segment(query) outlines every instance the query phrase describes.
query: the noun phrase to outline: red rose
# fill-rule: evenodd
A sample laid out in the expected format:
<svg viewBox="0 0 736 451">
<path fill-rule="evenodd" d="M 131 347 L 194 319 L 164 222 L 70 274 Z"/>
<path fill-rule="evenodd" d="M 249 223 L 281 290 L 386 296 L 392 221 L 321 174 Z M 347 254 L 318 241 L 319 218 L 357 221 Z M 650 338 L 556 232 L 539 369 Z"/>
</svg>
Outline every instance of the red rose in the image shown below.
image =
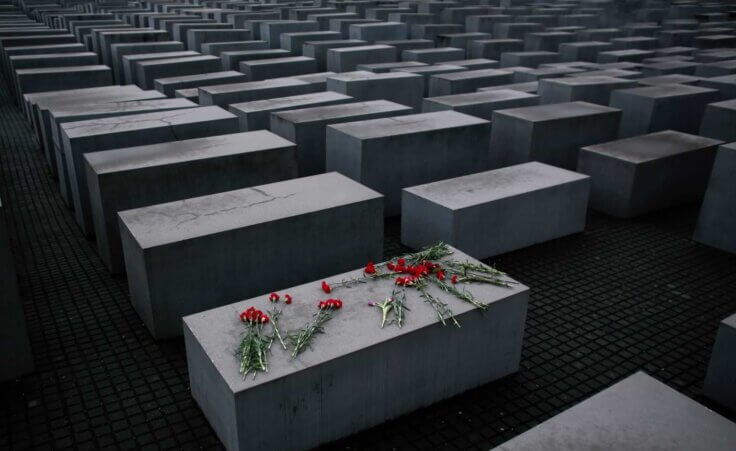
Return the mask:
<svg viewBox="0 0 736 451">
<path fill-rule="evenodd" d="M 330 293 L 331 291 L 331 287 L 324 281 L 323 280 L 321 286 L 323 291 L 326 293 Z"/>
<path fill-rule="evenodd" d="M 375 266 L 373 262 L 371 261 L 372 262 L 368 262 L 364 270 L 365 273 L 368 274 L 375 274 L 376 272 Z"/>
<path fill-rule="evenodd" d="M 457 275 L 453 275 L 451 279 L 452 284 L 456 284 L 458 280 L 458 279 Z"/>
<path fill-rule="evenodd" d="M 271 293 L 269 297 L 269 300 L 272 302 L 277 302 L 280 298 L 280 296 L 276 293 Z"/>
<path fill-rule="evenodd" d="M 292 303 L 292 299 L 291 295 L 287 294 L 285 296 L 285 302 L 286 304 L 290 304 Z"/>
</svg>

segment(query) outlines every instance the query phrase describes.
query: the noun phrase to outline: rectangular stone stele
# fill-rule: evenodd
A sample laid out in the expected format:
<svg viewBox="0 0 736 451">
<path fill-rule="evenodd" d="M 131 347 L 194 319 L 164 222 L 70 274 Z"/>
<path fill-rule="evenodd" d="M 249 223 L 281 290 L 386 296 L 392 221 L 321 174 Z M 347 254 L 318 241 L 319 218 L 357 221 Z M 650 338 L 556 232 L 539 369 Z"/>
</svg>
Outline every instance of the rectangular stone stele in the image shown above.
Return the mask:
<svg viewBox="0 0 736 451">
<path fill-rule="evenodd" d="M 10 247 L 7 227 L 4 218 L 2 200 L 0 200 L 0 301 L 0 352 L 0 381 L 9 381 L 34 370 L 34 364 L 21 299 L 19 295 L 14 262 Z"/>
<path fill-rule="evenodd" d="M 402 202 L 401 242 L 411 248 L 419 249 L 437 242 L 445 242 L 476 258 L 482 259 L 583 231 L 585 226 L 590 182 L 588 176 L 536 162 L 522 164 L 403 189 Z"/>
<path fill-rule="evenodd" d="M 696 227 L 693 239 L 704 244 L 718 248 L 724 251 L 736 254 L 736 202 L 736 162 L 736 143 L 722 145 L 717 152 Z"/>
<path fill-rule="evenodd" d="M 90 153 L 84 155 L 86 174 L 91 202 L 91 207 L 98 253 L 111 272 L 120 273 L 125 269 L 118 225 L 117 212 L 167 202 L 275 182 L 296 177 L 297 173 L 294 144 L 267 131 L 250 132 L 222 135 Z"/>
<path fill-rule="evenodd" d="M 283 97 L 233 104 L 229 105 L 229 111 L 238 116 L 240 123 L 240 129 L 246 131 L 251 130 L 268 129 L 270 122 L 270 115 L 274 112 L 310 107 L 316 107 L 348 103 L 352 101 L 352 97 L 341 94 L 331 91 L 325 91 L 295 96 Z"/>
<path fill-rule="evenodd" d="M 478 117 L 488 120 L 492 120 L 492 114 L 495 110 L 539 105 L 539 97 L 533 94 L 517 91 L 510 89 L 501 89 L 493 91 L 480 91 L 478 92 L 425 98 L 422 107 L 422 112 L 432 112 L 437 111 L 452 110 Z"/>
<path fill-rule="evenodd" d="M 386 216 L 398 215 L 401 211 L 401 190 L 407 187 L 472 173 L 488 169 L 488 143 L 491 126 L 489 121 L 453 111 L 434 112 L 360 121 L 328 126 L 326 138 L 326 170 L 337 171 L 385 195 Z"/>
<path fill-rule="evenodd" d="M 384 100 L 360 102 L 283 111 L 272 113 L 270 127 L 273 132 L 296 144 L 299 172 L 300 176 L 320 174 L 325 171 L 325 146 L 326 126 L 331 124 L 383 117 L 395 116 L 412 113 L 412 109 L 407 106 Z"/>
<path fill-rule="evenodd" d="M 392 294 L 393 279 L 374 281 L 335 291 L 330 296 L 321 292 L 319 280 L 284 290 L 289 284 L 281 284 L 281 294 L 289 293 L 294 300 L 292 305 L 283 306 L 280 324 L 282 330 L 294 332 L 312 318 L 317 309 L 317 302 L 329 296 L 340 298 L 344 305 L 326 325 L 324 334 L 316 336 L 313 349 L 308 349 L 294 359 L 276 343 L 269 357 L 269 372 L 243 379 L 239 373 L 239 364 L 234 354 L 244 328 L 237 315 L 252 305 L 264 311 L 271 307 L 265 295 L 184 318 L 184 333 L 192 395 L 228 450 L 311 448 L 343 437 L 518 371 L 529 293 L 528 288 L 518 283 L 506 288 L 491 285 L 469 284 L 462 286 L 489 307 L 483 312 L 430 284 L 428 292 L 449 305 L 461 327 L 442 326 L 432 308 L 424 303 L 416 289 L 406 289 L 406 301 L 409 308 L 403 328 L 392 324 L 380 328 L 381 316 L 379 310 L 366 304 L 370 301 L 381 301 Z M 327 277 L 328 284 L 364 275 L 362 269 Z M 456 249 L 450 259 L 479 263 Z"/>
<path fill-rule="evenodd" d="M 119 212 L 119 217 L 125 262 L 132 303 L 153 336 L 158 339 L 175 337 L 182 333 L 181 317 L 242 299 L 276 290 L 285 285 L 296 284 L 323 277 L 333 271 L 358 267 L 370 260 L 379 261 L 383 248 L 383 203 L 381 195 L 337 173 L 329 173 Z"/>
<path fill-rule="evenodd" d="M 676 205 L 703 199 L 718 145 L 721 141 L 669 130 L 585 147 L 579 151 L 578 171 L 591 176 L 591 186 L 590 207 L 617 217 L 627 218 Z"/>
<path fill-rule="evenodd" d="M 219 107 L 211 106 L 124 116 L 65 123 L 61 127 L 62 141 L 68 172 L 76 220 L 86 235 L 91 235 L 93 229 L 89 197 L 82 154 L 112 149 L 230 133 L 239 132 L 237 117 Z"/>
<path fill-rule="evenodd" d="M 312 84 L 301 80 L 290 78 L 283 78 L 270 80 L 236 83 L 208 86 L 199 88 L 199 104 L 204 105 L 227 105 L 242 102 L 289 96 L 309 93 L 313 92 Z"/>
<path fill-rule="evenodd" d="M 708 368 L 703 389 L 704 394 L 718 403 L 732 410 L 736 410 L 736 313 L 726 318 L 720 323 Z"/>
<path fill-rule="evenodd" d="M 649 451 L 659 449 L 702 451 L 732 451 L 736 442 L 736 424 L 642 372 L 638 372 L 494 449 L 494 451 L 547 451 L 554 449 L 574 451 L 606 450 Z"/>
<path fill-rule="evenodd" d="M 621 110 L 584 102 L 563 103 L 493 111 L 493 124 L 490 148 L 492 169 L 530 161 L 537 161 L 572 170 L 577 166 L 579 147 L 588 145 L 611 141 L 616 139 Z"/>
</svg>

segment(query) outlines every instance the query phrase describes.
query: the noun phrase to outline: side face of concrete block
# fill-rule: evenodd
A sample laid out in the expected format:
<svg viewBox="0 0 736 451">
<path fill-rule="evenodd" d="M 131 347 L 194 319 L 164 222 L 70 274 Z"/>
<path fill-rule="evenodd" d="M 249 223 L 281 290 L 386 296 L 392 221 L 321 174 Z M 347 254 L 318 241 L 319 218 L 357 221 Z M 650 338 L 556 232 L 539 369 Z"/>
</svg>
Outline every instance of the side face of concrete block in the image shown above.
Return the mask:
<svg viewBox="0 0 736 451">
<path fill-rule="evenodd" d="M 732 409 L 736 409 L 736 314 L 721 321 L 717 334 L 703 389 L 706 395 L 718 403 Z"/>
<path fill-rule="evenodd" d="M 736 188 L 733 182 L 736 178 L 736 145 L 728 144 L 720 147 L 717 153 L 704 199 L 700 212 L 694 236 L 696 241 L 736 254 L 736 209 Z"/>
</svg>

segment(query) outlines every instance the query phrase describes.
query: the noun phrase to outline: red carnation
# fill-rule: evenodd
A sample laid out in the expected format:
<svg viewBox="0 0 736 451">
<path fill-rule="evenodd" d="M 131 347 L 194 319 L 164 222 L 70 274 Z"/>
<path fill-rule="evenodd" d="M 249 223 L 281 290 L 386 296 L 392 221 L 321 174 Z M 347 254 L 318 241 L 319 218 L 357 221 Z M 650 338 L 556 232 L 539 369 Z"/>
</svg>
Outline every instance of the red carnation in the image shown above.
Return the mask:
<svg viewBox="0 0 736 451">
<path fill-rule="evenodd" d="M 292 303 L 292 299 L 291 295 L 287 294 L 285 296 L 285 302 L 286 304 L 290 304 Z"/>
<path fill-rule="evenodd" d="M 280 298 L 280 296 L 276 293 L 271 293 L 269 297 L 269 300 L 272 302 L 277 302 Z"/>
<path fill-rule="evenodd" d="M 389 262 L 387 265 L 387 268 L 391 271 L 393 271 L 395 269 L 395 265 L 393 263 Z"/>
<path fill-rule="evenodd" d="M 331 287 L 324 281 L 323 280 L 321 286 L 323 291 L 326 293 L 330 293 L 331 291 Z"/>
<path fill-rule="evenodd" d="M 456 284 L 458 280 L 458 279 L 457 275 L 453 275 L 451 279 L 452 284 Z"/>
<path fill-rule="evenodd" d="M 369 261 L 366 266 L 364 270 L 365 273 L 368 274 L 375 274 L 376 272 L 375 266 L 373 262 L 371 261 Z"/>
<path fill-rule="evenodd" d="M 445 280 L 445 276 L 444 271 L 440 270 L 436 273 L 437 278 L 441 281 L 443 281 Z"/>
<path fill-rule="evenodd" d="M 397 262 L 398 264 L 398 266 L 404 266 L 406 264 L 406 260 L 403 258 L 399 258 Z"/>
</svg>

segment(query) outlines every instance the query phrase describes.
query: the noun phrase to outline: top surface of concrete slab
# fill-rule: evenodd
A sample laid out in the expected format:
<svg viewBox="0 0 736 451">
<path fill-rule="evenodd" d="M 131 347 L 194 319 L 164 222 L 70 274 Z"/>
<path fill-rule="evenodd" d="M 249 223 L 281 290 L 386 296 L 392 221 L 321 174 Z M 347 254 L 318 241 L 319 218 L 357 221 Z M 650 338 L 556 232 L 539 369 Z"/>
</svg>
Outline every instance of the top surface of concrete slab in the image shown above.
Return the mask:
<svg viewBox="0 0 736 451">
<path fill-rule="evenodd" d="M 483 91 L 443 96 L 439 96 L 427 98 L 429 100 L 440 102 L 447 105 L 458 107 L 458 106 L 473 105 L 485 103 L 500 102 L 519 99 L 533 98 L 537 97 L 536 95 L 510 89 L 500 89 L 491 91 Z"/>
<path fill-rule="evenodd" d="M 736 425 L 728 420 L 643 373 L 639 372 L 498 447 L 497 451 L 523 450 L 528 451 L 587 451 L 592 450 L 605 451 L 624 450 L 635 451 L 668 450 L 715 451 L 733 450 L 736 445 Z"/>
<path fill-rule="evenodd" d="M 524 120 L 533 121 L 541 121 L 567 119 L 594 114 L 608 113 L 620 111 L 617 109 L 585 102 L 577 101 L 579 102 L 573 102 L 545 105 L 499 110 L 503 114 L 517 117 Z"/>
<path fill-rule="evenodd" d="M 344 302 L 344 306 L 326 326 L 325 333 L 315 340 L 318 351 L 306 350 L 294 360 L 277 346 L 273 346 L 273 355 L 269 360 L 269 373 L 259 373 L 255 379 L 249 377 L 244 380 L 239 373 L 237 360 L 233 354 L 244 326 L 239 322 L 238 315 L 248 307 L 253 306 L 265 311 L 271 307 L 266 295 L 185 317 L 184 321 L 212 361 L 232 391 L 236 393 L 274 381 L 364 349 L 401 337 L 424 328 L 437 325 L 437 315 L 431 307 L 424 305 L 416 290 L 406 290 L 407 303 L 412 309 L 403 328 L 391 327 L 380 328 L 380 318 L 367 303 L 371 300 L 380 301 L 391 294 L 393 283 L 392 279 L 360 284 L 334 294 Z M 284 307 L 280 323 L 284 330 L 294 330 L 304 324 L 317 310 L 317 302 L 329 296 L 322 292 L 318 281 L 283 290 L 294 298 L 294 304 Z M 511 289 L 484 284 L 469 284 L 464 286 L 478 299 L 490 305 L 529 290 L 524 285 L 514 284 Z M 430 284 L 429 292 L 450 305 L 455 315 L 459 316 L 474 309 L 472 305 L 458 300 Z M 362 276 L 364 272 L 360 269 L 326 278 L 328 284 Z M 475 260 L 455 249 L 452 258 L 458 261 Z M 448 325 L 442 332 L 453 334 L 452 326 Z"/>
<path fill-rule="evenodd" d="M 374 119 L 333 125 L 330 126 L 359 139 L 368 139 L 433 131 L 489 123 L 486 120 L 454 111 L 448 110 L 437 112 L 416 114 Z"/>
<path fill-rule="evenodd" d="M 664 85 L 650 86 L 638 88 L 625 89 L 618 92 L 641 97 L 646 97 L 655 99 L 698 94 L 705 93 L 714 93 L 718 90 L 688 85 L 678 84 L 671 84 L 669 85 Z"/>
<path fill-rule="evenodd" d="M 217 106 L 208 106 L 180 110 L 149 113 L 96 119 L 84 121 L 65 123 L 62 128 L 70 139 L 110 133 L 117 133 L 132 130 L 140 130 L 153 127 L 172 126 L 181 123 L 193 123 L 203 119 L 209 121 L 221 118 L 223 119 L 234 117 L 232 114 Z"/>
<path fill-rule="evenodd" d="M 407 110 L 407 106 L 384 100 L 374 101 L 360 102 L 318 107 L 299 109 L 279 112 L 274 114 L 289 122 L 298 123 L 305 123 L 359 115 L 365 113 L 368 108 L 371 114 L 396 111 L 398 115 Z"/>
<path fill-rule="evenodd" d="M 405 190 L 448 208 L 456 210 L 488 202 L 574 181 L 588 178 L 589 176 L 537 162 L 530 162 L 522 164 L 478 173 L 407 188 Z"/>
<path fill-rule="evenodd" d="M 671 130 L 667 130 L 650 134 L 632 137 L 586 147 L 583 149 L 593 152 L 637 164 L 659 159 L 698 149 L 719 145 L 722 141 L 712 139 Z"/>
<path fill-rule="evenodd" d="M 121 212 L 120 216 L 139 245 L 144 249 L 273 221 L 334 207 L 378 198 L 382 195 L 353 181 L 338 173 L 330 173 L 285 181 L 276 183 L 162 204 Z"/>
<path fill-rule="evenodd" d="M 125 148 L 85 154 L 85 157 L 97 174 L 101 174 L 173 164 L 182 161 L 186 161 L 252 152 L 257 152 L 280 147 L 294 146 L 294 144 L 266 130 L 246 132 L 175 141 L 157 144 Z"/>
</svg>

